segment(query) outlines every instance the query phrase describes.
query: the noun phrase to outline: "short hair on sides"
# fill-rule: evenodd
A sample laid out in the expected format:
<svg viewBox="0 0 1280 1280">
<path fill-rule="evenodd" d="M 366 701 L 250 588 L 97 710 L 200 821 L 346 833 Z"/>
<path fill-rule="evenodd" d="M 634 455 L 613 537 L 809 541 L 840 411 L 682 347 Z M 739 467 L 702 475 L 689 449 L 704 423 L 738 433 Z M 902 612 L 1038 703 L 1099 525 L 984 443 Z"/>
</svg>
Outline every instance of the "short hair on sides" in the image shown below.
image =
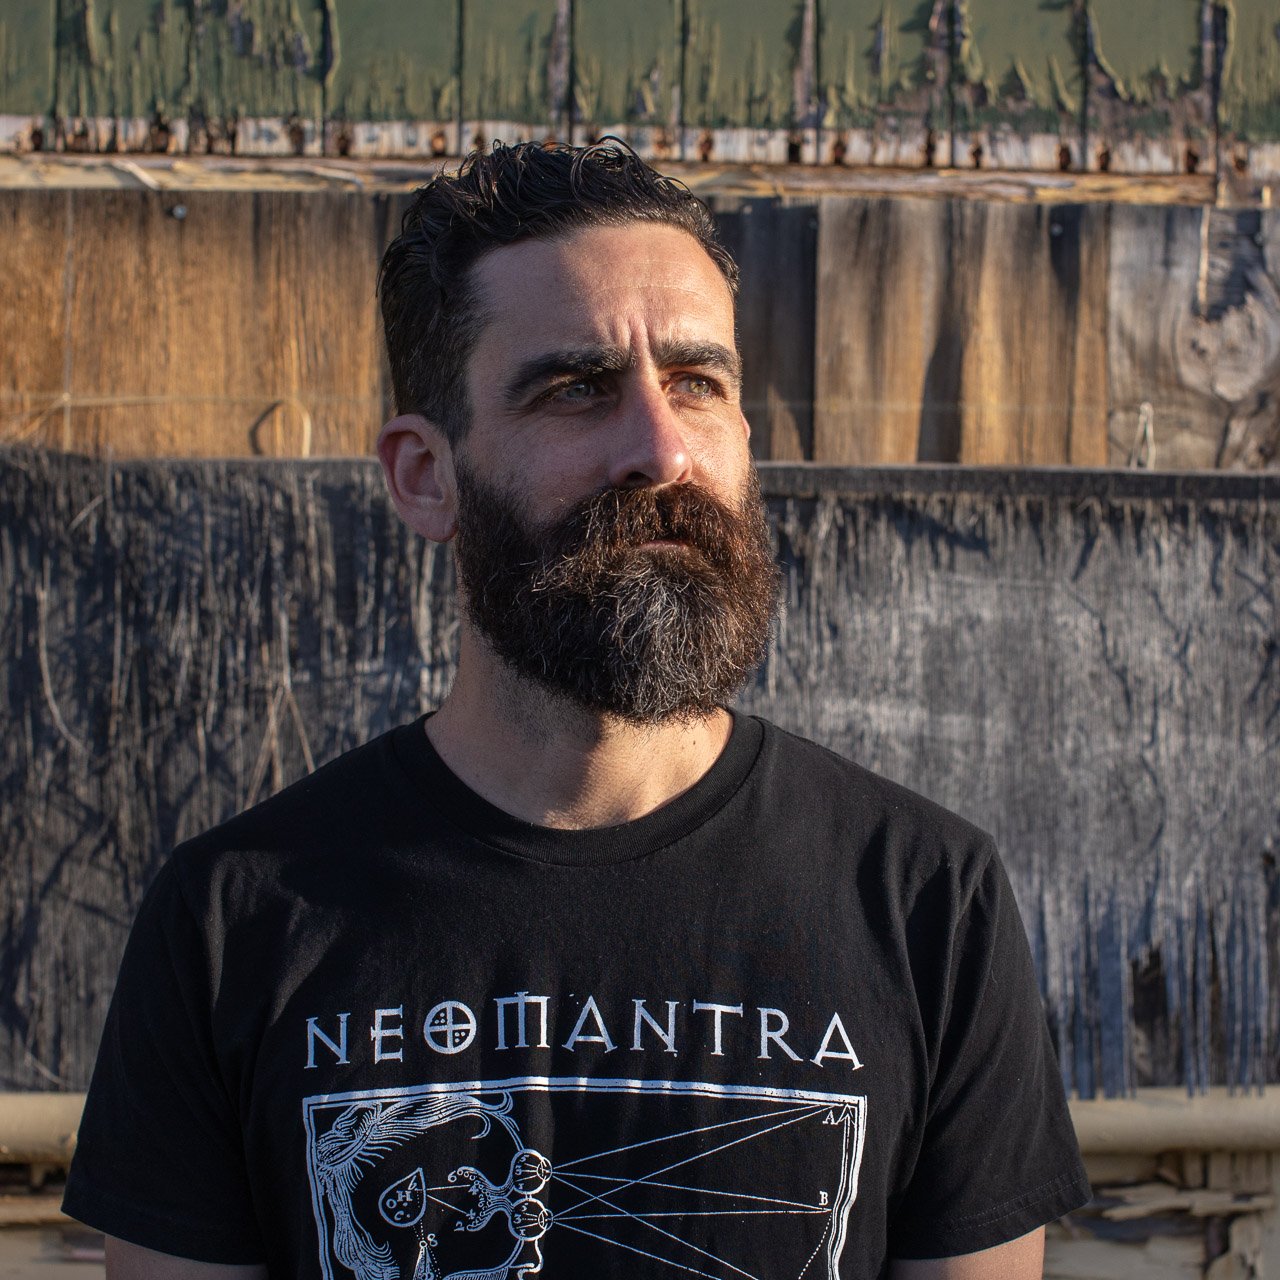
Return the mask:
<svg viewBox="0 0 1280 1280">
<path fill-rule="evenodd" d="M 736 297 L 739 269 L 719 239 L 711 210 L 678 180 L 659 174 L 622 141 L 610 138 L 584 148 L 520 142 L 469 155 L 456 171 L 440 173 L 416 191 L 396 237 L 385 250 L 379 270 L 378 293 L 397 413 L 418 413 L 439 425 L 455 446 L 471 424 L 465 370 L 484 322 L 471 268 L 487 253 L 520 240 L 551 239 L 584 228 L 643 222 L 666 224 L 689 232 L 708 253 Z"/>
</svg>

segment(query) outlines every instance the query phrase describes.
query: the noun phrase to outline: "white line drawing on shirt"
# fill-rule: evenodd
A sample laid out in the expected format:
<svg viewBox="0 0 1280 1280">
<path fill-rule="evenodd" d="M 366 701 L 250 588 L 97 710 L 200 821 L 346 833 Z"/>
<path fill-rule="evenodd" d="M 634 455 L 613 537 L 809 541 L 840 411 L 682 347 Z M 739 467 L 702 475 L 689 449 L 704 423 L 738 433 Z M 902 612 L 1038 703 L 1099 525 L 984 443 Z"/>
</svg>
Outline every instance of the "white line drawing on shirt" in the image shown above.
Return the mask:
<svg viewBox="0 0 1280 1280">
<path fill-rule="evenodd" d="M 543 1237 L 558 1235 L 583 1240 L 654 1277 L 696 1276 L 709 1280 L 759 1280 L 747 1256 L 728 1257 L 721 1240 L 742 1236 L 750 1225 L 801 1219 L 814 1223 L 792 1273 L 797 1280 L 837 1280 L 856 1194 L 865 1129 L 865 1097 L 691 1082 L 522 1077 L 513 1079 L 321 1095 L 304 1100 L 309 1166 L 324 1280 L 345 1280 L 335 1263 L 364 1280 L 527 1280 L 543 1270 Z M 642 1140 L 590 1149 L 557 1163 L 533 1145 L 514 1115 L 518 1099 L 559 1094 L 657 1096 L 699 1106 L 708 1123 L 674 1126 Z M 774 1133 L 816 1125 L 833 1134 L 824 1142 L 813 1142 L 818 1191 L 778 1195 L 778 1189 L 714 1184 Z M 486 1157 L 428 1171 L 420 1161 L 423 1134 L 462 1123 L 464 1138 Z M 458 1244 L 473 1246 L 458 1266 Z M 376 1216 L 367 1206 L 376 1183 Z"/>
</svg>

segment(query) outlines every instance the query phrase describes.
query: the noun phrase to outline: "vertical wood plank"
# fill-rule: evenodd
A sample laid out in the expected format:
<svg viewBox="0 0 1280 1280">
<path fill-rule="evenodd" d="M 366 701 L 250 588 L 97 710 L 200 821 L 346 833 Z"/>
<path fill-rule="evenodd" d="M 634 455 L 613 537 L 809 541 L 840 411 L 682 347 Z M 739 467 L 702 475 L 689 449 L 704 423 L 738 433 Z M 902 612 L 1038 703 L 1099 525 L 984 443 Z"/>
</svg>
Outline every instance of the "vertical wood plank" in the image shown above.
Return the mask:
<svg viewBox="0 0 1280 1280">
<path fill-rule="evenodd" d="M 919 199 L 874 200 L 828 196 L 820 201 L 818 235 L 814 431 L 813 456 L 817 461 L 858 465 L 955 460 L 958 448 L 956 397 L 960 363 L 956 332 L 939 323 L 948 303 L 947 252 L 952 203 Z"/>
<path fill-rule="evenodd" d="M 374 299 L 376 251 L 369 201 L 346 193 L 186 193 L 183 219 L 172 216 L 178 202 L 161 192 L 76 192 L 72 256 L 74 285 L 71 315 L 70 388 L 75 401 L 68 449 L 131 455 L 228 456 L 366 453 L 380 423 L 381 385 Z"/>
<path fill-rule="evenodd" d="M 961 463 L 988 465 L 1105 465 L 1107 457 L 1106 322 L 1108 207 L 974 203 L 963 207 L 963 234 L 950 246 L 953 270 L 966 276 L 964 313 L 950 318 L 961 326 L 963 351 L 959 398 Z"/>
<path fill-rule="evenodd" d="M 267 277 L 254 236 L 254 198 L 219 192 L 178 201 L 155 192 L 76 192 L 72 258 L 74 278 L 70 358 L 71 393 L 81 404 L 74 412 L 72 449 L 88 452 L 111 451 L 117 455 L 251 453 L 247 425 L 269 405 L 273 333 L 264 320 L 271 290 L 284 285 Z M 170 212 L 181 204 L 187 214 L 181 221 Z M 252 403 L 238 403 L 239 396 L 255 398 Z"/>
<path fill-rule="evenodd" d="M 69 191 L 0 190 L 0 276 L 4 281 L 5 304 L 0 310 L 0 442 L 58 447 L 66 416 L 58 404 L 64 388 L 68 290 L 66 270 L 68 210 L 74 195 Z"/>
<path fill-rule="evenodd" d="M 816 250 L 818 214 L 814 203 L 789 204 L 777 199 L 738 199 L 721 197 L 714 206 L 721 235 L 742 270 L 738 308 L 739 341 L 744 365 L 743 408 L 752 429 L 752 450 L 757 458 L 779 461 L 799 461 L 813 458 L 814 343 Z"/>
<path fill-rule="evenodd" d="M 276 262 L 265 275 L 282 283 L 269 294 L 271 306 L 266 317 L 277 352 L 270 365 L 273 381 L 312 415 L 313 453 L 369 455 L 381 424 L 381 336 L 375 289 L 378 255 L 371 204 L 365 196 L 339 191 L 303 194 L 283 193 L 259 197 L 265 206 L 259 214 L 260 238 Z M 283 451 L 295 452 L 297 424 L 289 424 L 288 406 L 280 408 L 268 419 Z"/>
<path fill-rule="evenodd" d="M 1280 455 L 1280 216 L 1275 211 L 1119 206 L 1113 207 L 1109 279 L 1110 463 L 1124 466 L 1133 454 L 1162 469 L 1272 466 Z M 1153 448 L 1142 448 L 1148 434 Z"/>
</svg>

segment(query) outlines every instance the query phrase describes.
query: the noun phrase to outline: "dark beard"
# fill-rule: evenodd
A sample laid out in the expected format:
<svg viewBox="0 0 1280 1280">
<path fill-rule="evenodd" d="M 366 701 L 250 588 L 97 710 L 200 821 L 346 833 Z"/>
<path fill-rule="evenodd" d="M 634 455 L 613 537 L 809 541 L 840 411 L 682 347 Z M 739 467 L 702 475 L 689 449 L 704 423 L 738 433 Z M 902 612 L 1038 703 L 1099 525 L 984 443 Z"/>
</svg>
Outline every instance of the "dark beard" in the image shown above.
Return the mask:
<svg viewBox="0 0 1280 1280">
<path fill-rule="evenodd" d="M 607 490 L 581 502 L 564 517 L 540 529 L 531 522 L 524 505 L 477 476 L 455 454 L 458 494 L 456 557 L 468 617 L 504 662 L 521 675 L 590 709 L 640 724 L 700 718 L 734 695 L 763 658 L 777 604 L 778 576 L 755 469 L 740 507 L 732 509 L 695 484 Z M 684 545 L 638 550 L 645 542 L 677 539 Z"/>
</svg>

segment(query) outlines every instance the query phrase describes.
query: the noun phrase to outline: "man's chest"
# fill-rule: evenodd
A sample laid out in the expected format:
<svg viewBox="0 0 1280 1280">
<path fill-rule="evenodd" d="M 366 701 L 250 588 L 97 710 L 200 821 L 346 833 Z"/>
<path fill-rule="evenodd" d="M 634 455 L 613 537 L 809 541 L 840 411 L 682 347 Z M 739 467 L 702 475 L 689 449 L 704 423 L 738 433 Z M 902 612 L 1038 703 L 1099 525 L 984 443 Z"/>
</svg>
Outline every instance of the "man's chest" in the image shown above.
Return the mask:
<svg viewBox="0 0 1280 1280">
<path fill-rule="evenodd" d="M 888 1009 L 883 943 L 856 937 L 855 914 L 815 913 L 808 893 L 764 901 L 741 884 L 656 893 L 640 882 L 572 894 L 535 879 L 523 892 L 425 899 L 384 906 L 376 920 L 351 918 L 273 995 L 270 975 L 260 974 L 270 1016 L 260 1021 L 245 1097 L 250 1167 L 268 1199 L 279 1194 L 281 1168 L 306 1181 L 314 1238 L 333 1276 L 393 1258 L 400 1276 L 505 1275 L 549 1259 L 552 1275 L 667 1274 L 663 1267 L 694 1265 L 702 1275 L 799 1274 L 807 1258 L 837 1259 L 853 1221 L 872 1105 L 900 1110 L 909 1092 L 910 1016 Z"/>
</svg>

